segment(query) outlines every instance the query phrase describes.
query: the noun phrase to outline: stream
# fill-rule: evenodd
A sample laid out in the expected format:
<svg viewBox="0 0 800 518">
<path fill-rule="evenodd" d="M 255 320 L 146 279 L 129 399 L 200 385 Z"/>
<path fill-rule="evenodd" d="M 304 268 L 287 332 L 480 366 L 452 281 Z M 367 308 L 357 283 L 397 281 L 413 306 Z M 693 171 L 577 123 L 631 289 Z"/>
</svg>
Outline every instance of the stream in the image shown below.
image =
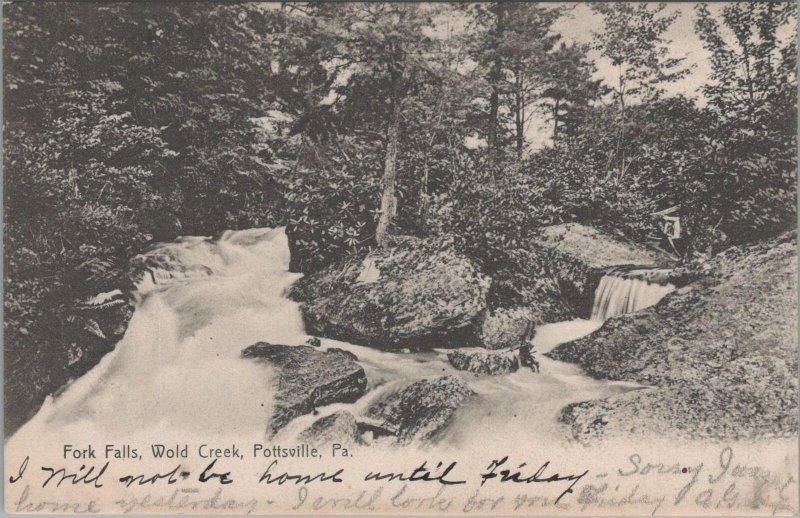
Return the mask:
<svg viewBox="0 0 800 518">
<path fill-rule="evenodd" d="M 60 444 L 94 437 L 104 441 L 168 441 L 213 440 L 264 441 L 271 408 L 271 394 L 274 374 L 268 366 L 239 357 L 242 349 L 258 341 L 296 345 L 307 341 L 299 306 L 282 295 L 299 276 L 288 271 L 289 257 L 288 240 L 282 228 L 227 231 L 218 240 L 202 237 L 187 237 L 159 246 L 143 255 L 159 257 L 167 267 L 152 270 L 137 286 L 137 308 L 124 337 L 101 362 L 54 397 L 49 398 L 37 414 L 7 441 L 6 448 L 16 448 L 21 443 L 35 444 L 48 438 Z M 382 392 L 410 380 L 445 374 L 460 375 L 479 396 L 460 409 L 439 442 L 457 448 L 479 446 L 526 436 L 545 441 L 563 441 L 567 430 L 557 419 L 562 408 L 570 403 L 609 396 L 642 387 L 629 383 L 596 380 L 583 374 L 579 367 L 542 356 L 556 345 L 596 331 L 603 321 L 579 319 L 540 326 L 534 340 L 541 371 L 538 375 L 525 368 L 506 376 L 480 376 L 456 370 L 447 361 L 445 349 L 419 353 L 393 353 L 322 338 L 322 348 L 337 347 L 356 353 L 369 381 L 368 393 L 354 404 L 336 404 L 318 409 L 320 415 L 298 417 L 279 433 L 274 442 L 289 441 L 316 419 L 344 408 L 356 415 Z"/>
</svg>

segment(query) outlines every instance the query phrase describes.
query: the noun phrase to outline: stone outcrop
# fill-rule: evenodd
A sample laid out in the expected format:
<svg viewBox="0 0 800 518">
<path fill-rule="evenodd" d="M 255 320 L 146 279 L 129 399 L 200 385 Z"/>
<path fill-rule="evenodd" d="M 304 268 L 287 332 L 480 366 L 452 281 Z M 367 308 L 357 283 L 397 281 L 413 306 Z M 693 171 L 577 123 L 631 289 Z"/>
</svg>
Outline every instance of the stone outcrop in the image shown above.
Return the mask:
<svg viewBox="0 0 800 518">
<path fill-rule="evenodd" d="M 433 441 L 448 424 L 457 410 L 475 394 L 462 379 L 452 375 L 418 380 L 383 394 L 370 404 L 364 414 L 372 429 L 381 431 L 380 435 L 392 435 L 398 443 L 403 444 L 416 440 Z"/>
<path fill-rule="evenodd" d="M 500 348 L 514 346 L 529 319 L 536 324 L 557 322 L 577 317 L 589 318 L 595 289 L 603 275 L 611 269 L 635 266 L 646 267 L 671 266 L 672 259 L 664 253 L 577 223 L 567 223 L 536 229 L 529 240 L 517 248 L 497 252 L 496 257 L 485 265 L 485 270 L 492 280 L 488 298 L 488 310 L 482 326 L 481 339 L 486 348 Z"/>
<path fill-rule="evenodd" d="M 611 399 L 579 403 L 565 409 L 563 417 L 577 437 L 645 432 L 730 438 L 795 433 L 798 425 L 797 338 L 797 270 L 796 233 L 786 233 L 772 241 L 748 247 L 734 247 L 713 258 L 699 268 L 703 277 L 668 295 L 657 305 L 634 314 L 611 318 L 598 331 L 579 340 L 556 347 L 549 355 L 556 359 L 577 363 L 589 374 L 598 378 L 633 381 L 655 388 L 633 392 Z"/>
<path fill-rule="evenodd" d="M 542 323 L 543 317 L 531 308 L 518 306 L 510 308 L 499 308 L 486 315 L 482 324 L 480 337 L 483 348 L 494 350 L 505 349 L 517 346 L 524 340 L 529 322 L 532 321 L 536 324 Z"/>
<path fill-rule="evenodd" d="M 345 403 L 354 402 L 366 392 L 367 380 L 364 369 L 356 362 L 357 358 L 351 353 L 337 349 L 322 350 L 309 346 L 293 346 L 272 344 L 260 342 L 246 348 L 242 352 L 243 357 L 266 362 L 276 369 L 277 373 L 276 391 L 274 395 L 275 408 L 267 430 L 272 435 L 297 416 L 312 413 L 316 407 L 338 402 Z"/>
<path fill-rule="evenodd" d="M 206 277 L 213 275 L 212 269 L 206 265 L 196 264 L 188 264 L 183 261 L 181 255 L 185 251 L 178 245 L 189 242 L 192 247 L 198 249 L 202 248 L 213 249 L 214 243 L 210 238 L 190 236 L 177 239 L 174 243 L 159 246 L 135 257 L 130 262 L 131 270 L 136 278 L 134 282 L 138 285 L 140 292 L 146 292 L 158 286 L 166 286 L 187 281 L 191 279 Z"/>
<path fill-rule="evenodd" d="M 516 372 L 519 368 L 519 361 L 515 354 L 506 352 L 502 353 L 492 352 L 478 349 L 470 350 L 466 350 L 456 349 L 447 353 L 448 360 L 455 369 L 480 374 L 498 375 Z"/>
<path fill-rule="evenodd" d="M 564 224 L 539 229 L 528 242 L 518 248 L 494 252 L 479 265 L 462 254 L 445 238 L 423 240 L 407 236 L 388 248 L 351 256 L 298 280 L 289 295 L 301 304 L 308 333 L 386 349 L 481 346 L 492 349 L 511 347 L 518 343 L 528 322 L 536 324 L 558 322 L 579 316 L 589 317 L 594 289 L 605 271 L 626 265 L 653 266 L 666 264 L 671 260 L 664 254 L 579 224 Z"/>
<path fill-rule="evenodd" d="M 457 253 L 451 245 L 442 241 L 428 241 L 410 238 L 388 249 L 374 251 L 365 256 L 354 256 L 300 279 L 292 288 L 291 297 L 300 302 L 308 332 L 319 335 L 386 349 L 396 349 L 404 347 L 423 348 L 478 343 L 479 325 L 485 310 L 489 281 L 470 260 Z"/>
<path fill-rule="evenodd" d="M 323 446 L 337 443 L 345 447 L 362 444 L 359 434 L 358 425 L 354 416 L 349 412 L 344 410 L 335 412 L 329 415 L 316 420 L 313 424 L 298 435 L 298 441 L 307 443 L 313 446 Z"/>
<path fill-rule="evenodd" d="M 577 223 L 565 223 L 541 228 L 533 240 L 536 245 L 570 257 L 591 269 L 605 269 L 621 265 L 658 266 L 664 266 L 672 264 L 673 260 L 669 255 L 661 251 L 630 242 L 620 236 L 613 236 L 598 229 Z"/>
<path fill-rule="evenodd" d="M 539 229 L 531 240 L 529 245 L 537 259 L 556 283 L 559 296 L 572 310 L 574 315 L 585 318 L 589 316 L 594 292 L 602 276 L 611 269 L 628 266 L 651 267 L 672 267 L 675 259 L 660 250 L 631 242 L 621 236 L 612 235 L 597 229 L 577 223 L 564 223 Z"/>
</svg>

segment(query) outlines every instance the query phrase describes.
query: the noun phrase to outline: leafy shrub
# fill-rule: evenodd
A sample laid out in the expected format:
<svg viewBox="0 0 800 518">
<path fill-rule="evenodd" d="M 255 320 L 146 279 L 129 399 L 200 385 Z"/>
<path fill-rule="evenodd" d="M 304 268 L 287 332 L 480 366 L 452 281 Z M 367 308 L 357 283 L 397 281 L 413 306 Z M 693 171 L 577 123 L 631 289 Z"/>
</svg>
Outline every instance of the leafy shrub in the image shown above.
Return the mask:
<svg viewBox="0 0 800 518">
<path fill-rule="evenodd" d="M 280 184 L 287 206 L 287 234 L 290 239 L 292 255 L 292 269 L 296 271 L 313 271 L 348 253 L 373 246 L 375 229 L 377 223 L 383 150 L 379 144 L 360 142 L 352 138 L 343 138 L 338 141 L 327 145 L 304 142 L 297 151 L 300 157 L 296 166 L 281 169 L 276 175 L 276 181 Z"/>
</svg>

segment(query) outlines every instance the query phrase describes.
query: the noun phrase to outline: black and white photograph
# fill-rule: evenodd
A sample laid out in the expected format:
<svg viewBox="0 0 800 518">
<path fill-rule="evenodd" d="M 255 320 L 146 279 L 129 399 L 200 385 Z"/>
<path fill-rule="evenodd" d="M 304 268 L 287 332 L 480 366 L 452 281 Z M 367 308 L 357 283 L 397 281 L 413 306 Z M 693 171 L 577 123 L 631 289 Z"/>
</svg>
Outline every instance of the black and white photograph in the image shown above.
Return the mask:
<svg viewBox="0 0 800 518">
<path fill-rule="evenodd" d="M 96 2 L 3 1 L 4 509 L 11 514 L 369 515 L 795 515 L 799 512 L 797 170 L 797 4 L 793 2 L 172 2 Z"/>
</svg>

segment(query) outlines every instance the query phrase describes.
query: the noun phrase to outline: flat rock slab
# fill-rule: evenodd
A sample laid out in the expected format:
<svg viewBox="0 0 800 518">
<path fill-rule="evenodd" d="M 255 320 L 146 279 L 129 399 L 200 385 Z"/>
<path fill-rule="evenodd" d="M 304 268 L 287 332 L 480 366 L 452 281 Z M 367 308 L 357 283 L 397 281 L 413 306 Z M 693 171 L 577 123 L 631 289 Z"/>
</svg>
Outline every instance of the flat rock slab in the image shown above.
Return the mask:
<svg viewBox="0 0 800 518">
<path fill-rule="evenodd" d="M 475 394 L 462 379 L 452 375 L 417 380 L 380 396 L 364 411 L 364 416 L 369 423 L 385 431 L 386 435 L 393 435 L 398 443 L 405 444 L 415 440 L 433 440 L 448 424 L 457 410 Z"/>
<path fill-rule="evenodd" d="M 274 395 L 275 409 L 267 431 L 272 435 L 297 416 L 312 413 L 316 407 L 339 402 L 345 403 L 354 402 L 366 392 L 367 380 L 364 369 L 356 362 L 357 358 L 354 354 L 338 349 L 331 349 L 324 351 L 308 346 L 290 346 L 259 342 L 241 351 L 244 358 L 251 358 L 268 363 L 278 371 L 277 391 Z"/>
<path fill-rule="evenodd" d="M 519 362 L 517 358 L 513 353 L 503 352 L 492 352 L 481 350 L 454 350 L 447 353 L 448 360 L 455 369 L 480 374 L 498 375 L 507 374 L 515 372 L 519 369 Z"/>
<path fill-rule="evenodd" d="M 576 223 L 566 223 L 542 228 L 533 242 L 538 245 L 570 256 L 580 261 L 590 269 L 603 269 L 615 266 L 628 265 L 653 266 L 673 264 L 674 260 L 667 254 L 658 250 L 629 242 L 621 237 L 613 236 L 597 229 Z"/>
</svg>

